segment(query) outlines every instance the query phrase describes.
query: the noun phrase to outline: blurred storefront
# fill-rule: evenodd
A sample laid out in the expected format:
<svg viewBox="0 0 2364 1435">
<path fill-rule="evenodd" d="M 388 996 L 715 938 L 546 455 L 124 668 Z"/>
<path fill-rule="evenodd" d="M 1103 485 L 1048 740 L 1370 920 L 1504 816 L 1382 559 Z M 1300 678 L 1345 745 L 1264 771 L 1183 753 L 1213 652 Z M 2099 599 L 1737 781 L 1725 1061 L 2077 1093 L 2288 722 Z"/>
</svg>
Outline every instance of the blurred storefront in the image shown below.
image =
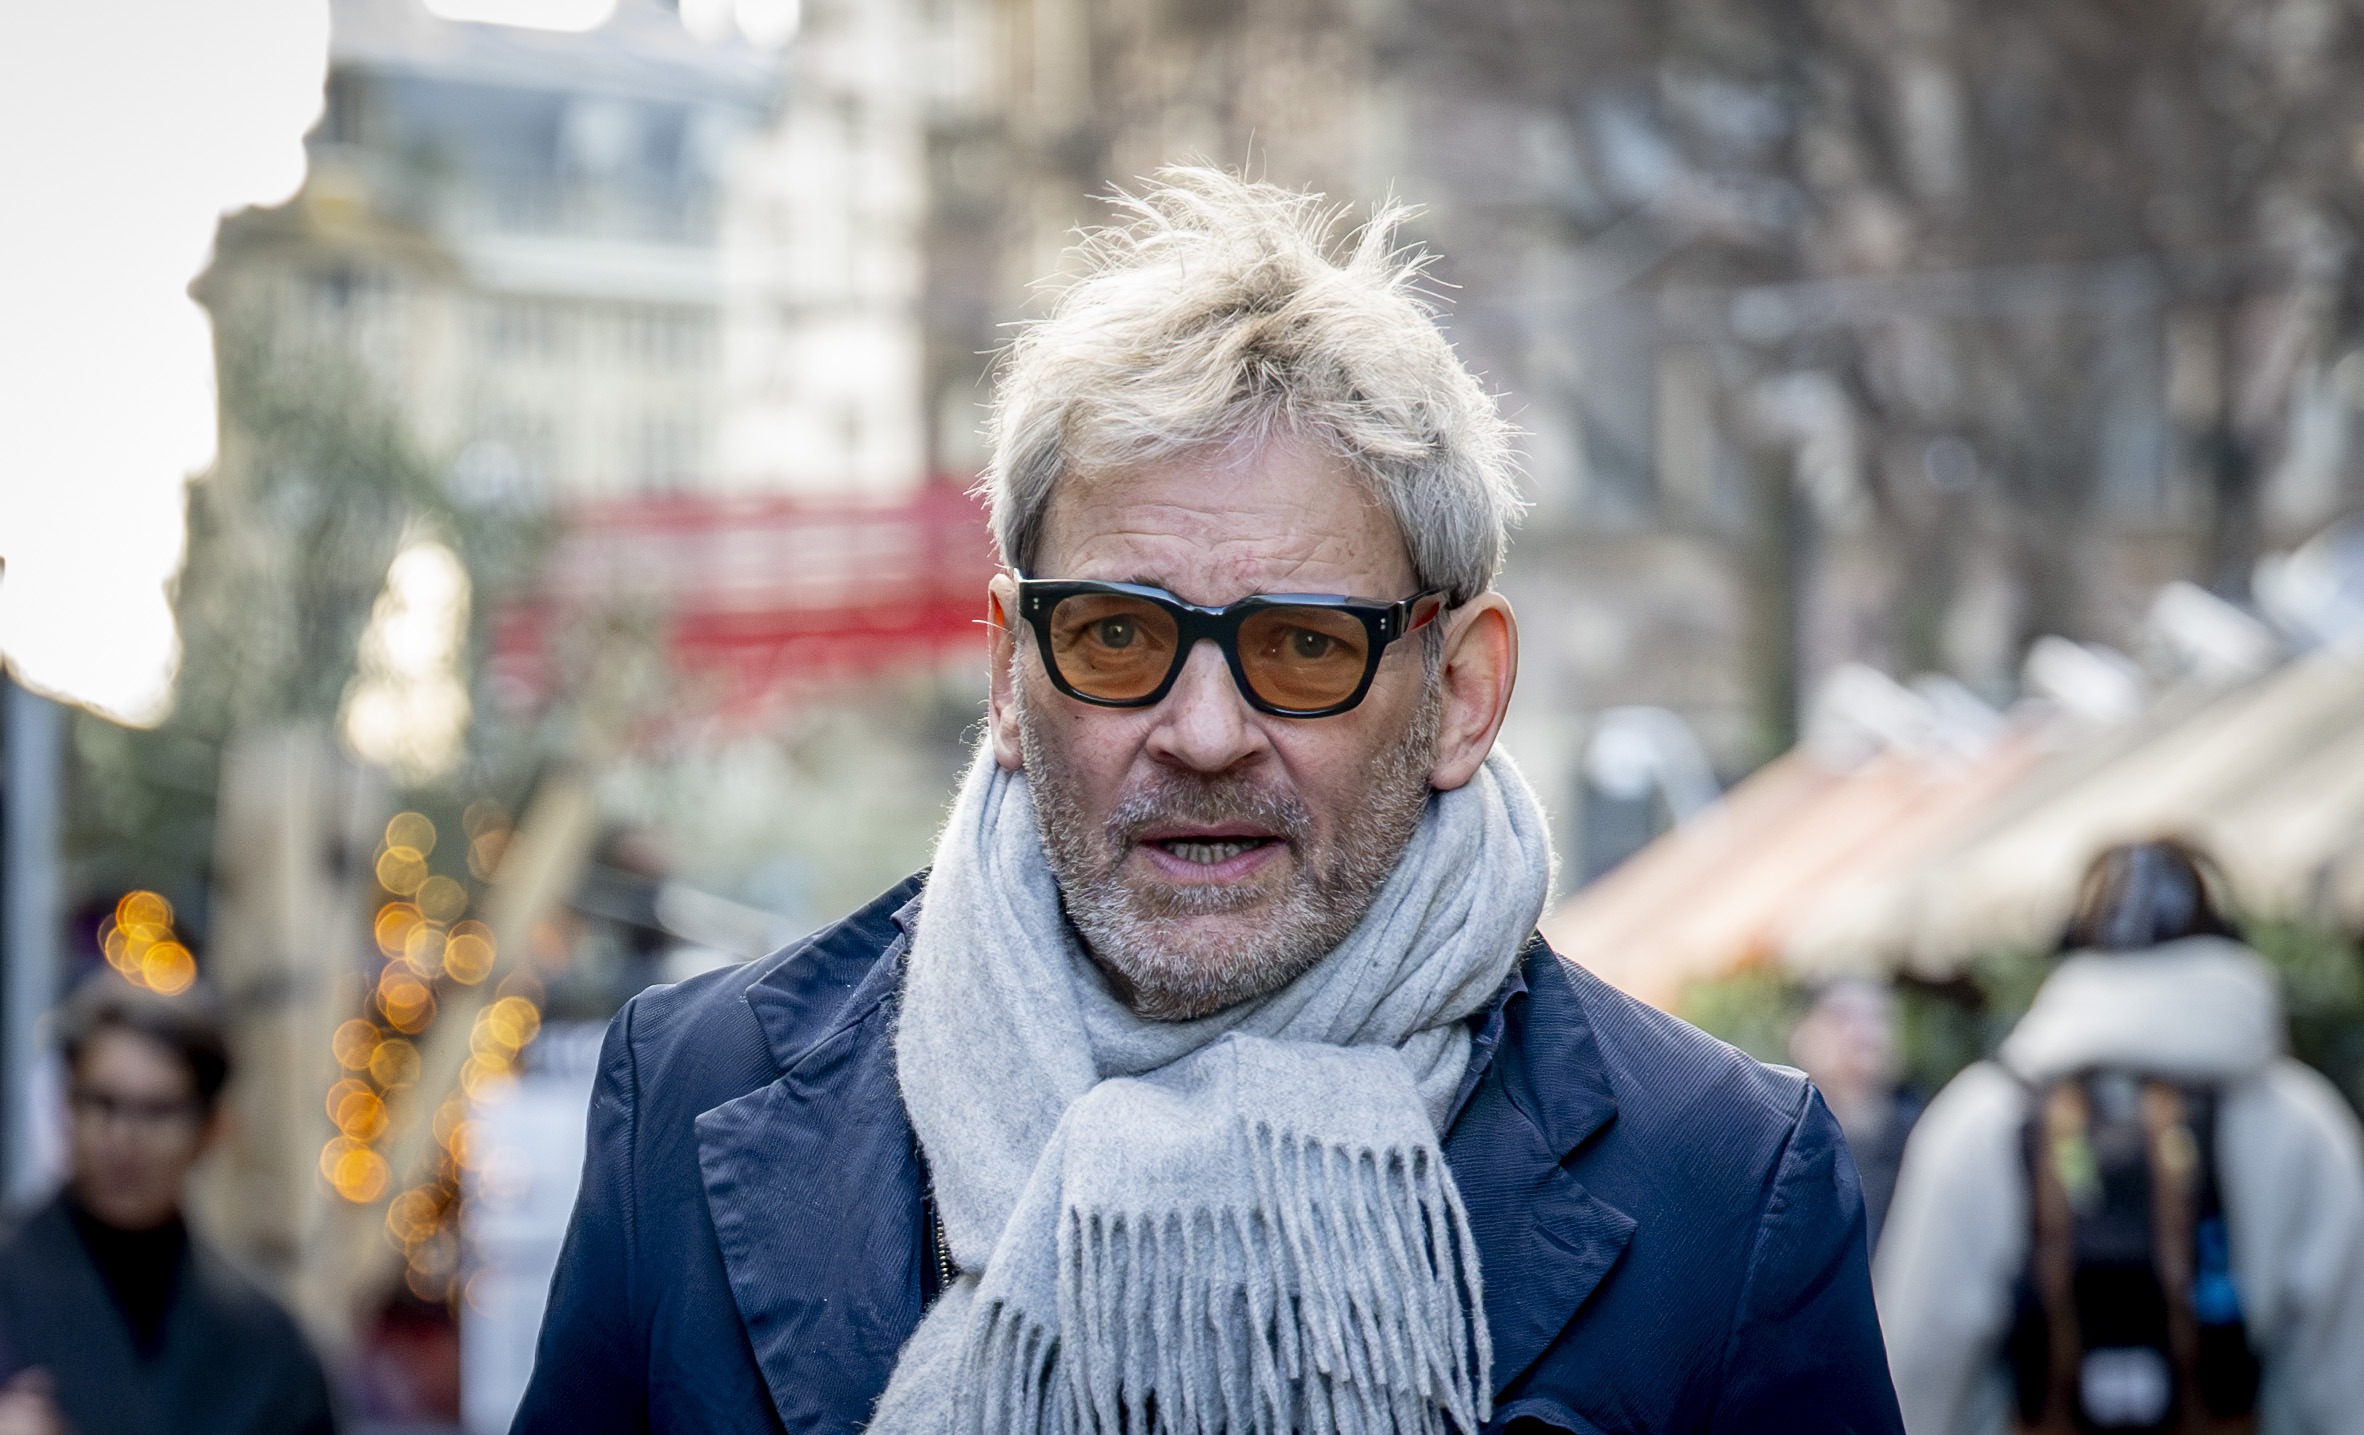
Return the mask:
<svg viewBox="0 0 2364 1435">
<path fill-rule="evenodd" d="M 2186 838 L 2216 857 L 2242 915 L 2352 944 L 2327 975 L 2345 1005 L 2357 1005 L 2354 941 L 2364 934 L 2364 587 L 2364 525 L 2349 519 L 2276 563 L 2306 577 L 2306 587 L 2282 586 L 2274 628 L 2182 584 L 2163 590 L 2150 611 L 2156 671 L 2114 654 L 2052 638 L 2031 653 L 2027 698 L 2007 713 L 1981 709 L 1941 680 L 1908 688 L 1866 668 L 1843 670 L 1824 687 L 1806 740 L 1547 915 L 1543 928 L 1559 949 L 1630 993 L 1670 1010 L 1688 1010 L 1700 987 L 1759 970 L 1802 984 L 1863 975 L 1944 984 L 1993 954 L 2044 954 L 2058 938 L 2087 862 L 2107 845 L 2165 835 Z M 2364 1066 L 2331 1073 L 2364 1101 Z"/>
</svg>

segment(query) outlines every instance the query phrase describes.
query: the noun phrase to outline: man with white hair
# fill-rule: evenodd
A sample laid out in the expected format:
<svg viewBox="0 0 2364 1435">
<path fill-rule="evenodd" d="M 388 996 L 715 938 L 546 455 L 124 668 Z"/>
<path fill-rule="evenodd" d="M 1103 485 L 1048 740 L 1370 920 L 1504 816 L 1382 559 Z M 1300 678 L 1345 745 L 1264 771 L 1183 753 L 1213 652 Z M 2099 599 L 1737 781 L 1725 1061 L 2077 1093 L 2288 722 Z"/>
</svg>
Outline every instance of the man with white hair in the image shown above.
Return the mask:
<svg viewBox="0 0 2364 1435">
<path fill-rule="evenodd" d="M 1534 933 L 1554 865 L 1541 808 L 1495 741 L 1516 676 L 1517 624 L 1494 582 L 1516 500 L 1504 422 L 1432 322 L 1386 210 L 1342 248 L 1316 198 L 1205 171 L 1171 171 L 1083 248 L 1084 274 L 1006 356 L 987 483 L 1004 571 L 993 579 L 990 721 L 929 868 L 841 924 L 760 963 L 642 994 L 615 1020 L 604 1052 L 585 1175 L 517 1431 L 1286 1432 L 1898 1430 L 1866 1269 L 1861 1198 L 1836 1125 L 1810 1087 L 1623 997 L 1551 953 Z"/>
</svg>

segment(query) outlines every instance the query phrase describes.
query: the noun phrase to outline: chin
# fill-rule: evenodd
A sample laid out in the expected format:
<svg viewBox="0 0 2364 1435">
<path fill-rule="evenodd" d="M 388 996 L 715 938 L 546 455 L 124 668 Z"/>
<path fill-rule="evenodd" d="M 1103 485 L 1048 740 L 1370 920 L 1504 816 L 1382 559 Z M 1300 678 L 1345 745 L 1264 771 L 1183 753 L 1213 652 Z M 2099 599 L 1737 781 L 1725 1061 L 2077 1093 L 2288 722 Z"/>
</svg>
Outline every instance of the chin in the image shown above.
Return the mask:
<svg viewBox="0 0 2364 1435">
<path fill-rule="evenodd" d="M 1160 1021 L 1192 1020 L 1269 994 L 1287 985 L 1321 958 L 1323 949 L 1287 941 L 1264 901 L 1251 910 L 1189 916 L 1149 916 L 1141 914 L 1086 935 L 1095 957 L 1118 981 L 1130 1006 L 1141 1016 Z"/>
<path fill-rule="evenodd" d="M 144 1230 L 159 1226 L 170 1220 L 177 1211 L 177 1202 L 167 1199 L 108 1199 L 92 1200 L 85 1197 L 82 1203 L 87 1211 L 106 1224 L 121 1230 Z"/>
<path fill-rule="evenodd" d="M 1266 951 L 1272 935 L 1264 903 L 1257 903 L 1254 909 L 1191 917 L 1153 919 L 1146 924 L 1175 967 L 1207 973 L 1211 978 L 1270 963 Z"/>
</svg>

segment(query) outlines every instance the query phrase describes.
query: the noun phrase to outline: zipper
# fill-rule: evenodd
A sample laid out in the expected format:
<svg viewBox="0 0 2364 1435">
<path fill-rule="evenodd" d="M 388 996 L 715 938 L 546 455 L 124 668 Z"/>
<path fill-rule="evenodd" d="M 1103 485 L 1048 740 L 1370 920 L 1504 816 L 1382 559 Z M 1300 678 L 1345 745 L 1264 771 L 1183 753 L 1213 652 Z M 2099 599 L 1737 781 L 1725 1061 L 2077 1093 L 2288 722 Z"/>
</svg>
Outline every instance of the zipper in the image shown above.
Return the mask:
<svg viewBox="0 0 2364 1435">
<path fill-rule="evenodd" d="M 938 1205 L 931 1194 L 928 1204 L 930 1245 L 937 1281 L 937 1294 L 949 1289 L 958 1281 L 959 1271 L 951 1255 L 948 1237 Z"/>
</svg>

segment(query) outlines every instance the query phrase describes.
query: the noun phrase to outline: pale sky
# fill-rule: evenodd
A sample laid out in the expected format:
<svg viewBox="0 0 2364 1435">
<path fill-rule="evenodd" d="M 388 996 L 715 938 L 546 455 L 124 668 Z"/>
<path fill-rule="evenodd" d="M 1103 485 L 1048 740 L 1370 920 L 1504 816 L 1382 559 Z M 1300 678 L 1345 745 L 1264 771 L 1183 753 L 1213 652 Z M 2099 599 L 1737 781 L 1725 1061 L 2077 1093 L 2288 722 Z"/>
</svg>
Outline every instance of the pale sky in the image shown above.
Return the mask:
<svg viewBox="0 0 2364 1435">
<path fill-rule="evenodd" d="M 282 203 L 300 186 L 306 168 L 302 137 L 319 115 L 327 56 L 328 0 L 131 0 L 127 3 L 29 3 L 0 7 L 0 287 L 0 651 L 24 683 L 130 722 L 155 722 L 167 709 L 178 650 L 166 588 L 183 555 L 184 484 L 214 458 L 217 427 L 210 327 L 186 287 L 208 262 L 218 217 L 243 206 Z"/>
</svg>

